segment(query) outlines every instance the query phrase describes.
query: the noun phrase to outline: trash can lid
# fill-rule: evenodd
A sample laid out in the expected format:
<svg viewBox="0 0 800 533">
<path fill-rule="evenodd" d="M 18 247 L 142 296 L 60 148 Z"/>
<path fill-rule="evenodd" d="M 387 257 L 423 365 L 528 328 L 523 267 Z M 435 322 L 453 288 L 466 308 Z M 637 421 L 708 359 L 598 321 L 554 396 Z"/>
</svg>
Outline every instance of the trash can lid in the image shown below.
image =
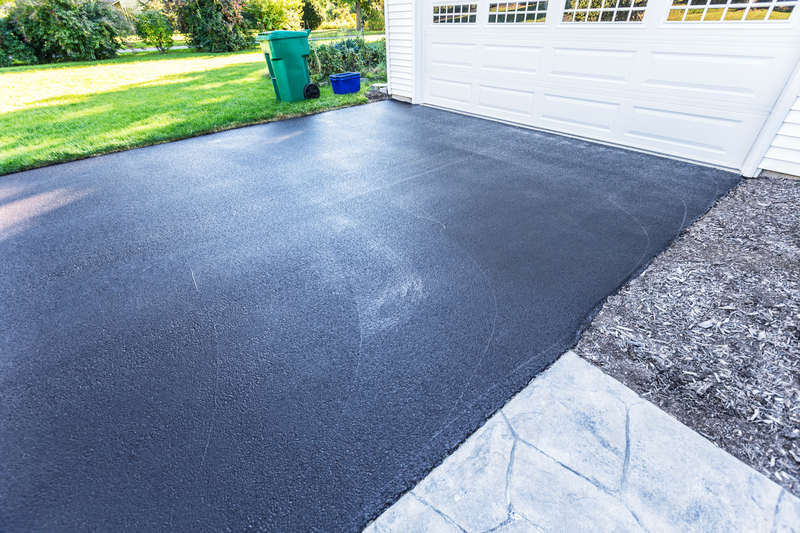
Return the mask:
<svg viewBox="0 0 800 533">
<path fill-rule="evenodd" d="M 286 30 L 278 30 L 274 31 L 259 33 L 256 37 L 256 41 L 267 41 L 281 39 L 306 37 L 310 34 L 311 30 L 294 31 Z"/>
</svg>

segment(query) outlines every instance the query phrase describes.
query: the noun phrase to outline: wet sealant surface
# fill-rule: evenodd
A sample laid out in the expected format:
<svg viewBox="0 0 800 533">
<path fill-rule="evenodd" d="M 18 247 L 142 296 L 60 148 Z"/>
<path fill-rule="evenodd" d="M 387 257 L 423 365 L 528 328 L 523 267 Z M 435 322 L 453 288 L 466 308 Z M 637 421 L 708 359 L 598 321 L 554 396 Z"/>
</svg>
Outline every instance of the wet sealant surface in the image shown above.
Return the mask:
<svg viewBox="0 0 800 533">
<path fill-rule="evenodd" d="M 574 343 L 579 326 L 602 299 L 643 266 L 740 179 L 731 173 L 431 109 L 388 101 L 0 177 L 0 531 L 136 530 L 141 531 L 357 531 L 411 486 L 538 373 Z"/>
</svg>

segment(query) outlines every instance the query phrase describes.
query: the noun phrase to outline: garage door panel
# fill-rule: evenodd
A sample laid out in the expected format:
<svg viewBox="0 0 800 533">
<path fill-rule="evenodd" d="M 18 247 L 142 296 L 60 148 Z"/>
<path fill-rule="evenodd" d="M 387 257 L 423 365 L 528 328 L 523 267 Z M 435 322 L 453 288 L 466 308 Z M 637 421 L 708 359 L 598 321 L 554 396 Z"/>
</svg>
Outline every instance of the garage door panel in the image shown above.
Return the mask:
<svg viewBox="0 0 800 533">
<path fill-rule="evenodd" d="M 620 103 L 584 99 L 552 94 L 545 94 L 544 99 L 544 106 L 541 118 L 544 123 L 565 124 L 574 127 L 587 128 L 600 131 L 611 135 L 620 107 Z M 553 124 L 552 128 L 557 126 Z"/>
<path fill-rule="evenodd" d="M 609 82 L 624 84 L 628 82 L 633 66 L 636 55 L 636 50 L 602 50 L 579 48 L 554 48 L 552 66 L 549 75 L 554 77 L 581 80 Z"/>
<path fill-rule="evenodd" d="M 506 115 L 509 114 L 519 117 L 525 117 L 529 119 L 532 117 L 535 93 L 530 91 L 525 91 L 513 90 L 506 88 L 481 85 L 478 88 L 478 100 L 477 107 L 479 108 L 501 113 Z"/>
<path fill-rule="evenodd" d="M 431 78 L 427 82 L 427 93 L 431 102 L 440 105 L 455 104 L 457 109 L 468 109 L 472 100 L 472 88 L 473 84 L 469 82 L 462 82 L 445 79 Z"/>
<path fill-rule="evenodd" d="M 483 60 L 481 65 L 484 70 L 515 74 L 526 76 L 539 74 L 541 67 L 542 58 L 544 47 L 540 46 L 530 46 L 485 44 L 483 47 Z"/>
<path fill-rule="evenodd" d="M 430 59 L 430 63 L 435 66 L 442 67 L 473 68 L 475 65 L 476 44 L 451 43 L 437 42 L 433 41 L 428 47 Z"/>
<path fill-rule="evenodd" d="M 643 85 L 670 90 L 700 92 L 743 97 L 754 99 L 763 92 L 764 80 L 768 78 L 771 67 L 774 67 L 775 57 L 736 55 L 718 55 L 714 54 L 653 52 L 648 75 Z"/>
<path fill-rule="evenodd" d="M 713 152 L 720 155 L 728 155 L 727 147 L 730 143 L 733 133 L 742 126 L 743 120 L 734 120 L 700 114 L 633 106 L 632 124 L 624 136 L 660 142 L 667 142 L 674 145 L 696 150 Z"/>
</svg>

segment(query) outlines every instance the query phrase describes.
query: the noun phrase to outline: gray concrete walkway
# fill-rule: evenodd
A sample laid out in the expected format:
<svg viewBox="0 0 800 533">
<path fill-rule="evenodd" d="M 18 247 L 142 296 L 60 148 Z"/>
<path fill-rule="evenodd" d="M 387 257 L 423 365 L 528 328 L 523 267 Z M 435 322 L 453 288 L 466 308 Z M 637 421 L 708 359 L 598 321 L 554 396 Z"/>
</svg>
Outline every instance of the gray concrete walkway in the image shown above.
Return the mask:
<svg viewBox="0 0 800 533">
<path fill-rule="evenodd" d="M 367 528 L 364 533 L 463 532 L 531 533 L 536 532 L 765 532 L 784 533 L 800 531 L 800 500 L 583 360 L 569 351 L 489 420 L 434 471 Z"/>
</svg>

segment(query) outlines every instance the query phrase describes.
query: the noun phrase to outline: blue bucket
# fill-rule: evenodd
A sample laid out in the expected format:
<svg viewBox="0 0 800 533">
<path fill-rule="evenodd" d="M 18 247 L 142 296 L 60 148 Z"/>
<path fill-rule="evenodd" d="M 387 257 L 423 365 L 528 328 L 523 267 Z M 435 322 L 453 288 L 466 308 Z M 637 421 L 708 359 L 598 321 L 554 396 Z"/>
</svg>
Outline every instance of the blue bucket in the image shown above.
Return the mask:
<svg viewBox="0 0 800 533">
<path fill-rule="evenodd" d="M 357 72 L 348 72 L 344 73 L 330 75 L 330 79 L 334 94 L 347 94 L 357 92 L 360 90 L 360 81 L 361 75 Z"/>
</svg>

